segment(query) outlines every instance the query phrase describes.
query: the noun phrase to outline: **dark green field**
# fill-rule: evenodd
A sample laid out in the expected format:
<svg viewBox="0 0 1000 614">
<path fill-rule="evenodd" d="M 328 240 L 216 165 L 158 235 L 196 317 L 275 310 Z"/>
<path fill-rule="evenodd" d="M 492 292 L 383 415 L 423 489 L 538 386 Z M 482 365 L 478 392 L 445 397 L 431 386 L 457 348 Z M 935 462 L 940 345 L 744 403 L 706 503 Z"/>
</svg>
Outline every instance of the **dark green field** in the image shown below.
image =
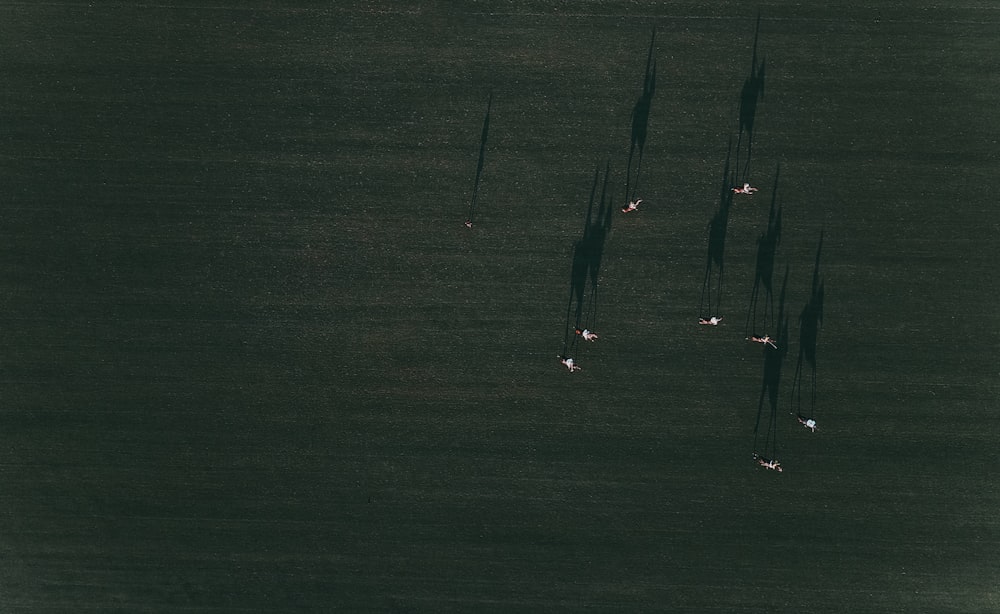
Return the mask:
<svg viewBox="0 0 1000 614">
<path fill-rule="evenodd" d="M 873 612 L 1000 612 L 1000 368 L 997 196 L 1000 178 L 1000 5 L 988 0 L 871 2 L 403 1 L 140 3 L 0 1 L 0 612 L 29 612 Z M 780 334 L 780 325 L 747 327 L 758 247 L 773 202 L 783 217 L 773 264 L 773 300 L 788 324 L 777 354 L 744 339 L 749 332 Z M 653 58 L 656 72 L 638 178 L 632 114 Z M 574 286 L 580 287 L 581 321 L 601 338 L 569 347 L 582 371 L 570 374 L 557 359 L 576 320 Z M 723 245 L 709 241 L 709 223 L 744 174 L 761 191 L 732 197 Z M 726 265 L 719 309 L 699 308 L 710 254 Z M 744 82 L 760 77 L 750 158 L 739 121 Z M 612 211 L 604 240 L 573 250 L 601 209 Z M 822 286 L 822 320 L 802 318 L 815 278 Z M 815 434 L 797 424 L 798 378 L 802 384 L 802 410 L 820 424 Z M 765 471 L 751 459 L 755 450 L 780 460 L 785 472 Z M 645 202 L 625 216 L 626 184 Z M 810 363 L 798 356 L 815 346 L 815 406 Z M 697 325 L 707 314 L 725 317 L 719 327 Z M 464 228 L 475 190 L 475 225 Z"/>
</svg>

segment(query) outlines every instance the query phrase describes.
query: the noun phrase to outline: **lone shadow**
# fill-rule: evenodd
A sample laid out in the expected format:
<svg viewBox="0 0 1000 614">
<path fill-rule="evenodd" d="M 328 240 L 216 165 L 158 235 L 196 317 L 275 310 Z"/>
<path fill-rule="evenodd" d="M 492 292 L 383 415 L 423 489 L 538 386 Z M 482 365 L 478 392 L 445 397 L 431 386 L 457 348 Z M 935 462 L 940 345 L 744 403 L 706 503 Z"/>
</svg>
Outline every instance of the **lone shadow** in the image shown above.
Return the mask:
<svg viewBox="0 0 1000 614">
<path fill-rule="evenodd" d="M 567 305 L 563 355 L 567 356 L 572 348 L 575 348 L 579 336 L 573 331 L 586 328 L 595 328 L 597 319 L 599 280 L 606 240 L 610 232 L 613 218 L 613 208 L 608 193 L 608 186 L 610 174 L 610 162 L 606 167 L 598 206 L 595 214 L 595 199 L 600 174 L 599 170 L 595 170 L 594 178 L 582 237 L 574 243 L 569 300 Z M 590 291 L 588 296 L 588 281 Z"/>
<path fill-rule="evenodd" d="M 761 18 L 758 11 L 756 24 L 750 74 L 745 80 L 741 90 L 739 112 L 739 135 L 737 145 L 737 168 L 740 168 L 740 156 L 744 134 L 746 134 L 746 158 L 742 173 L 743 181 L 748 181 L 750 163 L 754 139 L 754 126 L 758 103 L 764 97 L 766 58 L 762 59 L 758 66 L 757 57 L 760 23 Z"/>
<path fill-rule="evenodd" d="M 774 312 L 772 282 L 775 256 L 777 248 L 780 243 L 782 214 L 780 206 L 776 209 L 780 164 L 775 176 L 766 231 L 757 238 L 756 264 L 752 291 L 747 313 L 747 318 L 745 330 L 747 336 L 757 333 L 758 302 L 761 289 L 764 290 L 766 300 L 763 311 L 762 328 L 766 333 L 768 325 L 768 313 L 773 316 Z"/>
<path fill-rule="evenodd" d="M 727 147 L 727 156 L 720 187 L 719 208 L 708 224 L 708 246 L 705 271 L 699 308 L 699 317 L 705 317 L 718 316 L 720 312 L 724 273 L 724 261 L 725 245 L 730 207 L 732 203 L 733 194 L 731 187 L 730 167 L 732 148 L 732 138 Z M 717 272 L 716 297 L 716 304 L 712 305 L 712 276 Z"/>
<path fill-rule="evenodd" d="M 788 331 L 788 325 L 787 318 L 784 312 L 786 291 L 788 276 L 787 266 L 780 294 L 777 331 L 773 346 L 764 344 L 764 361 L 762 385 L 758 403 L 757 416 L 754 431 L 754 453 L 758 454 L 759 428 L 763 414 L 765 397 L 767 398 L 770 411 L 767 428 L 760 454 L 766 458 L 775 458 L 777 417 L 778 411 L 778 399 L 782 368 L 787 353 Z"/>
<path fill-rule="evenodd" d="M 482 128 L 480 148 L 476 174 L 474 183 L 474 187 L 470 203 L 466 222 L 466 226 L 471 228 L 473 223 L 476 210 L 479 189 L 484 163 L 486 146 L 488 138 L 492 100 L 492 91 L 488 101 L 488 105 Z"/>
<path fill-rule="evenodd" d="M 811 292 L 809 300 L 803 309 L 799 318 L 800 329 L 799 350 L 795 375 L 793 379 L 793 408 L 798 416 L 802 416 L 802 371 L 803 363 L 807 364 L 811 371 L 811 400 L 809 416 L 815 417 L 816 401 L 816 385 L 817 363 L 816 355 L 819 329 L 823 318 L 824 284 L 820 276 L 820 259 L 824 235 L 821 231 L 819 245 L 817 249 L 814 267 Z"/>
<path fill-rule="evenodd" d="M 642 163 L 644 148 L 648 132 L 648 123 L 652 99 L 655 92 L 656 80 L 656 62 L 653 56 L 656 30 L 654 25 L 645 69 L 642 93 L 636 102 L 632 112 L 631 145 L 627 163 L 626 180 L 626 199 L 630 201 L 635 199 L 635 191 L 638 186 Z M 634 184 L 631 180 L 631 171 L 634 153 L 638 147 L 639 154 Z"/>
</svg>

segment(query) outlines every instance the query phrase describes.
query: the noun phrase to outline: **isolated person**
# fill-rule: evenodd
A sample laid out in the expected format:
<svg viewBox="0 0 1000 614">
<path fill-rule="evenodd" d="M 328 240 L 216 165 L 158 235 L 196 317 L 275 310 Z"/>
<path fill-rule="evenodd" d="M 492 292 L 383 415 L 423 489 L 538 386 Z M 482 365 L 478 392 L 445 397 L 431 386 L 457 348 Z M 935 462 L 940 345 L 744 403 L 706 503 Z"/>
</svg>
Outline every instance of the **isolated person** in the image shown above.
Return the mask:
<svg viewBox="0 0 1000 614">
<path fill-rule="evenodd" d="M 713 316 L 707 319 L 703 318 L 699 318 L 699 324 L 704 325 L 711 325 L 716 326 L 722 321 L 722 317 Z"/>
<path fill-rule="evenodd" d="M 639 204 L 643 202 L 642 198 L 637 200 L 630 201 L 627 206 L 623 207 L 621 211 L 624 213 L 629 213 L 634 211 L 638 209 Z"/>
<path fill-rule="evenodd" d="M 764 458 L 754 454 L 754 457 L 757 461 L 759 465 L 767 469 L 774 470 L 781 472 L 783 471 L 779 461 Z"/>
<path fill-rule="evenodd" d="M 471 229 L 472 227 L 472 222 L 471 220 L 467 220 L 464 224 L 465 226 Z"/>
<path fill-rule="evenodd" d="M 587 329 L 582 329 L 576 328 L 574 333 L 580 336 L 586 341 L 592 342 L 598 340 L 598 335 Z"/>
<path fill-rule="evenodd" d="M 560 362 L 567 367 L 570 372 L 573 372 L 577 370 L 581 370 L 581 367 L 575 364 L 574 359 L 570 357 L 560 357 Z"/>
<path fill-rule="evenodd" d="M 777 347 L 773 339 L 768 336 L 770 335 L 759 336 L 753 335 L 748 339 L 754 342 L 765 344 L 769 345 L 777 350 Z"/>
<path fill-rule="evenodd" d="M 744 194 L 749 195 L 759 190 L 758 189 L 745 182 L 741 188 L 733 187 L 732 191 L 737 194 Z"/>
<path fill-rule="evenodd" d="M 815 420 L 810 418 L 807 418 L 801 415 L 797 415 L 797 419 L 799 423 L 803 425 L 805 428 L 809 428 L 814 433 L 818 428 L 817 424 Z"/>
</svg>

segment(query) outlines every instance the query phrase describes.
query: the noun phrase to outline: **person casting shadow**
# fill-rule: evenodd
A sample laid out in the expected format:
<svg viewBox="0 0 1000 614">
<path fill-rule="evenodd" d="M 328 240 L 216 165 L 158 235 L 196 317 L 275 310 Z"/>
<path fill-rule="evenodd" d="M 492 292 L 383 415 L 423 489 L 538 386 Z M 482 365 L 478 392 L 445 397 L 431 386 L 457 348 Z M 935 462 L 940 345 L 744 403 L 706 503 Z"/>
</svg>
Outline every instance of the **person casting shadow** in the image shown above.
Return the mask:
<svg viewBox="0 0 1000 614">
<path fill-rule="evenodd" d="M 762 59 L 758 66 L 757 55 L 760 25 L 760 14 L 758 13 L 755 30 L 750 74 L 745 80 L 741 90 L 739 110 L 739 136 L 737 146 L 737 170 L 740 166 L 740 157 L 744 134 L 746 134 L 746 158 L 742 173 L 743 181 L 749 181 L 749 170 L 754 138 L 754 127 L 758 102 L 764 98 L 766 59 Z"/>
<path fill-rule="evenodd" d="M 627 163 L 626 182 L 626 200 L 631 202 L 635 200 L 635 193 L 639 180 L 645 143 L 647 138 L 649 117 L 652 99 L 655 92 L 656 82 L 656 62 L 653 56 L 656 30 L 654 25 L 651 39 L 644 76 L 642 93 L 636 102 L 632 112 L 631 145 Z M 637 147 L 639 154 L 635 181 L 631 182 L 631 172 L 633 157 Z"/>
<path fill-rule="evenodd" d="M 731 147 L 731 137 L 727 149 L 727 156 L 722 178 L 719 202 L 719 208 L 708 223 L 708 246 L 705 271 L 699 308 L 699 317 L 703 319 L 713 316 L 718 316 L 720 312 L 724 273 L 724 255 L 729 213 L 732 202 L 733 194 L 729 186 L 731 181 L 730 175 Z M 716 305 L 712 305 L 712 276 L 717 273 L 716 296 Z"/>
<path fill-rule="evenodd" d="M 610 162 L 606 169 L 600 201 L 595 216 L 594 205 L 600 171 L 595 170 L 594 178 L 582 237 L 574 243 L 569 302 L 567 306 L 566 323 L 564 338 L 564 355 L 577 345 L 580 336 L 574 331 L 594 328 L 596 319 L 598 283 L 606 240 L 611 228 L 614 208 L 609 201 L 607 191 L 610 169 Z M 588 282 L 590 289 L 590 300 L 586 302 Z M 590 306 L 585 317 L 585 306 Z"/>
<path fill-rule="evenodd" d="M 818 332 L 822 322 L 823 314 L 823 306 L 825 290 L 823 281 L 820 277 L 820 259 L 824 236 L 821 232 L 815 260 L 810 298 L 799 316 L 800 331 L 799 350 L 795 375 L 793 379 L 793 394 L 797 390 L 797 396 L 793 396 L 793 401 L 798 403 L 794 408 L 796 415 L 803 415 L 801 398 L 802 392 L 802 368 L 804 363 L 811 369 L 811 403 L 809 416 L 815 417 L 816 396 L 817 352 Z"/>
<path fill-rule="evenodd" d="M 780 164 L 775 177 L 766 231 L 757 238 L 756 266 L 750 301 L 748 308 L 745 332 L 748 337 L 757 333 L 758 301 L 761 289 L 763 288 L 766 300 L 763 312 L 762 329 L 766 332 L 768 325 L 768 314 L 774 315 L 772 282 L 775 254 L 780 241 L 781 233 L 781 207 L 776 208 L 778 185 L 778 180 L 780 173 Z"/>
<path fill-rule="evenodd" d="M 754 453 L 756 458 L 758 448 L 759 428 L 764 408 L 765 396 L 770 409 L 768 423 L 761 453 L 766 457 L 775 458 L 775 446 L 779 390 L 782 368 L 787 353 L 788 333 L 788 324 L 784 309 L 787 283 L 788 279 L 788 268 L 786 269 L 779 299 L 777 332 L 772 344 L 764 344 L 763 350 L 764 358 L 762 385 L 758 403 L 757 416 L 754 431 Z"/>
<path fill-rule="evenodd" d="M 472 228 L 478 198 L 478 194 L 484 163 L 485 153 L 489 130 L 490 122 L 490 116 L 492 101 L 492 92 L 488 101 L 487 111 L 484 120 L 481 135 L 481 141 L 473 192 L 469 207 L 467 218 L 465 224 L 468 228 Z"/>
</svg>

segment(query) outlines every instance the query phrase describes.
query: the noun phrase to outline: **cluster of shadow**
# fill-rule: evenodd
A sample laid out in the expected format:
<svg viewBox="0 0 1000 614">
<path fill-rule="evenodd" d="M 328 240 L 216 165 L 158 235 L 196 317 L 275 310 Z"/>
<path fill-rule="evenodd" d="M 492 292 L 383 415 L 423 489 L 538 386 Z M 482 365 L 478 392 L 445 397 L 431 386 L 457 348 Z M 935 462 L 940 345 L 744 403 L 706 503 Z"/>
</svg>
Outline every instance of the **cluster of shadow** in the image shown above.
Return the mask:
<svg viewBox="0 0 1000 614">
<path fill-rule="evenodd" d="M 754 136 L 754 127 L 758 101 L 763 98 L 766 61 L 757 61 L 760 24 L 760 14 L 758 14 L 755 30 L 750 74 L 745 80 L 740 94 L 739 115 L 739 131 L 737 139 L 735 167 L 732 162 L 733 144 L 730 136 L 720 188 L 719 207 L 708 224 L 708 248 L 699 310 L 700 318 L 720 313 L 723 286 L 725 246 L 730 208 L 733 197 L 732 187 L 738 183 L 737 176 L 741 176 L 744 181 L 748 176 Z M 755 296 L 760 284 L 765 283 L 770 298 L 771 272 L 773 268 L 773 248 L 780 235 L 780 213 L 774 230 L 769 223 L 769 233 L 758 243 L 758 272 L 755 276 Z M 741 157 L 745 140 L 746 146 L 746 157 L 741 169 Z M 772 263 L 767 263 L 769 257 Z"/>
<path fill-rule="evenodd" d="M 578 333 L 585 328 L 593 328 L 597 319 L 599 278 L 606 240 L 610 232 L 615 207 L 608 191 L 611 167 L 608 161 L 605 171 L 599 200 L 596 200 L 600 171 L 596 169 L 582 237 L 574 243 L 569 296 L 566 314 L 563 355 L 567 357 L 575 348 L 579 339 Z M 631 142 L 626 167 L 626 200 L 634 200 L 642 166 L 642 161 L 648 133 L 650 111 L 656 87 L 656 62 L 654 55 L 656 32 L 655 26 L 652 32 L 643 79 L 641 93 L 634 105 L 631 117 Z M 634 160 L 637 164 L 633 181 L 632 169 Z"/>
<path fill-rule="evenodd" d="M 792 383 L 791 400 L 791 413 L 803 422 L 807 416 L 816 419 L 816 358 L 818 331 L 822 321 L 824 294 L 824 285 L 820 275 L 820 262 L 823 240 L 822 232 L 814 264 L 811 294 L 799 317 L 799 338 L 797 363 Z M 776 331 L 772 344 L 764 344 L 764 358 L 762 382 L 754 431 L 754 453 L 760 449 L 765 456 L 774 457 L 776 442 L 776 428 L 779 412 L 778 400 L 783 364 L 788 351 L 788 321 L 785 311 L 785 304 L 788 270 L 787 265 L 779 297 Z M 811 370 L 811 402 L 807 411 L 802 407 L 803 365 Z M 761 421 L 764 414 L 765 398 L 768 402 L 768 419 L 762 447 L 758 448 Z"/>
</svg>

